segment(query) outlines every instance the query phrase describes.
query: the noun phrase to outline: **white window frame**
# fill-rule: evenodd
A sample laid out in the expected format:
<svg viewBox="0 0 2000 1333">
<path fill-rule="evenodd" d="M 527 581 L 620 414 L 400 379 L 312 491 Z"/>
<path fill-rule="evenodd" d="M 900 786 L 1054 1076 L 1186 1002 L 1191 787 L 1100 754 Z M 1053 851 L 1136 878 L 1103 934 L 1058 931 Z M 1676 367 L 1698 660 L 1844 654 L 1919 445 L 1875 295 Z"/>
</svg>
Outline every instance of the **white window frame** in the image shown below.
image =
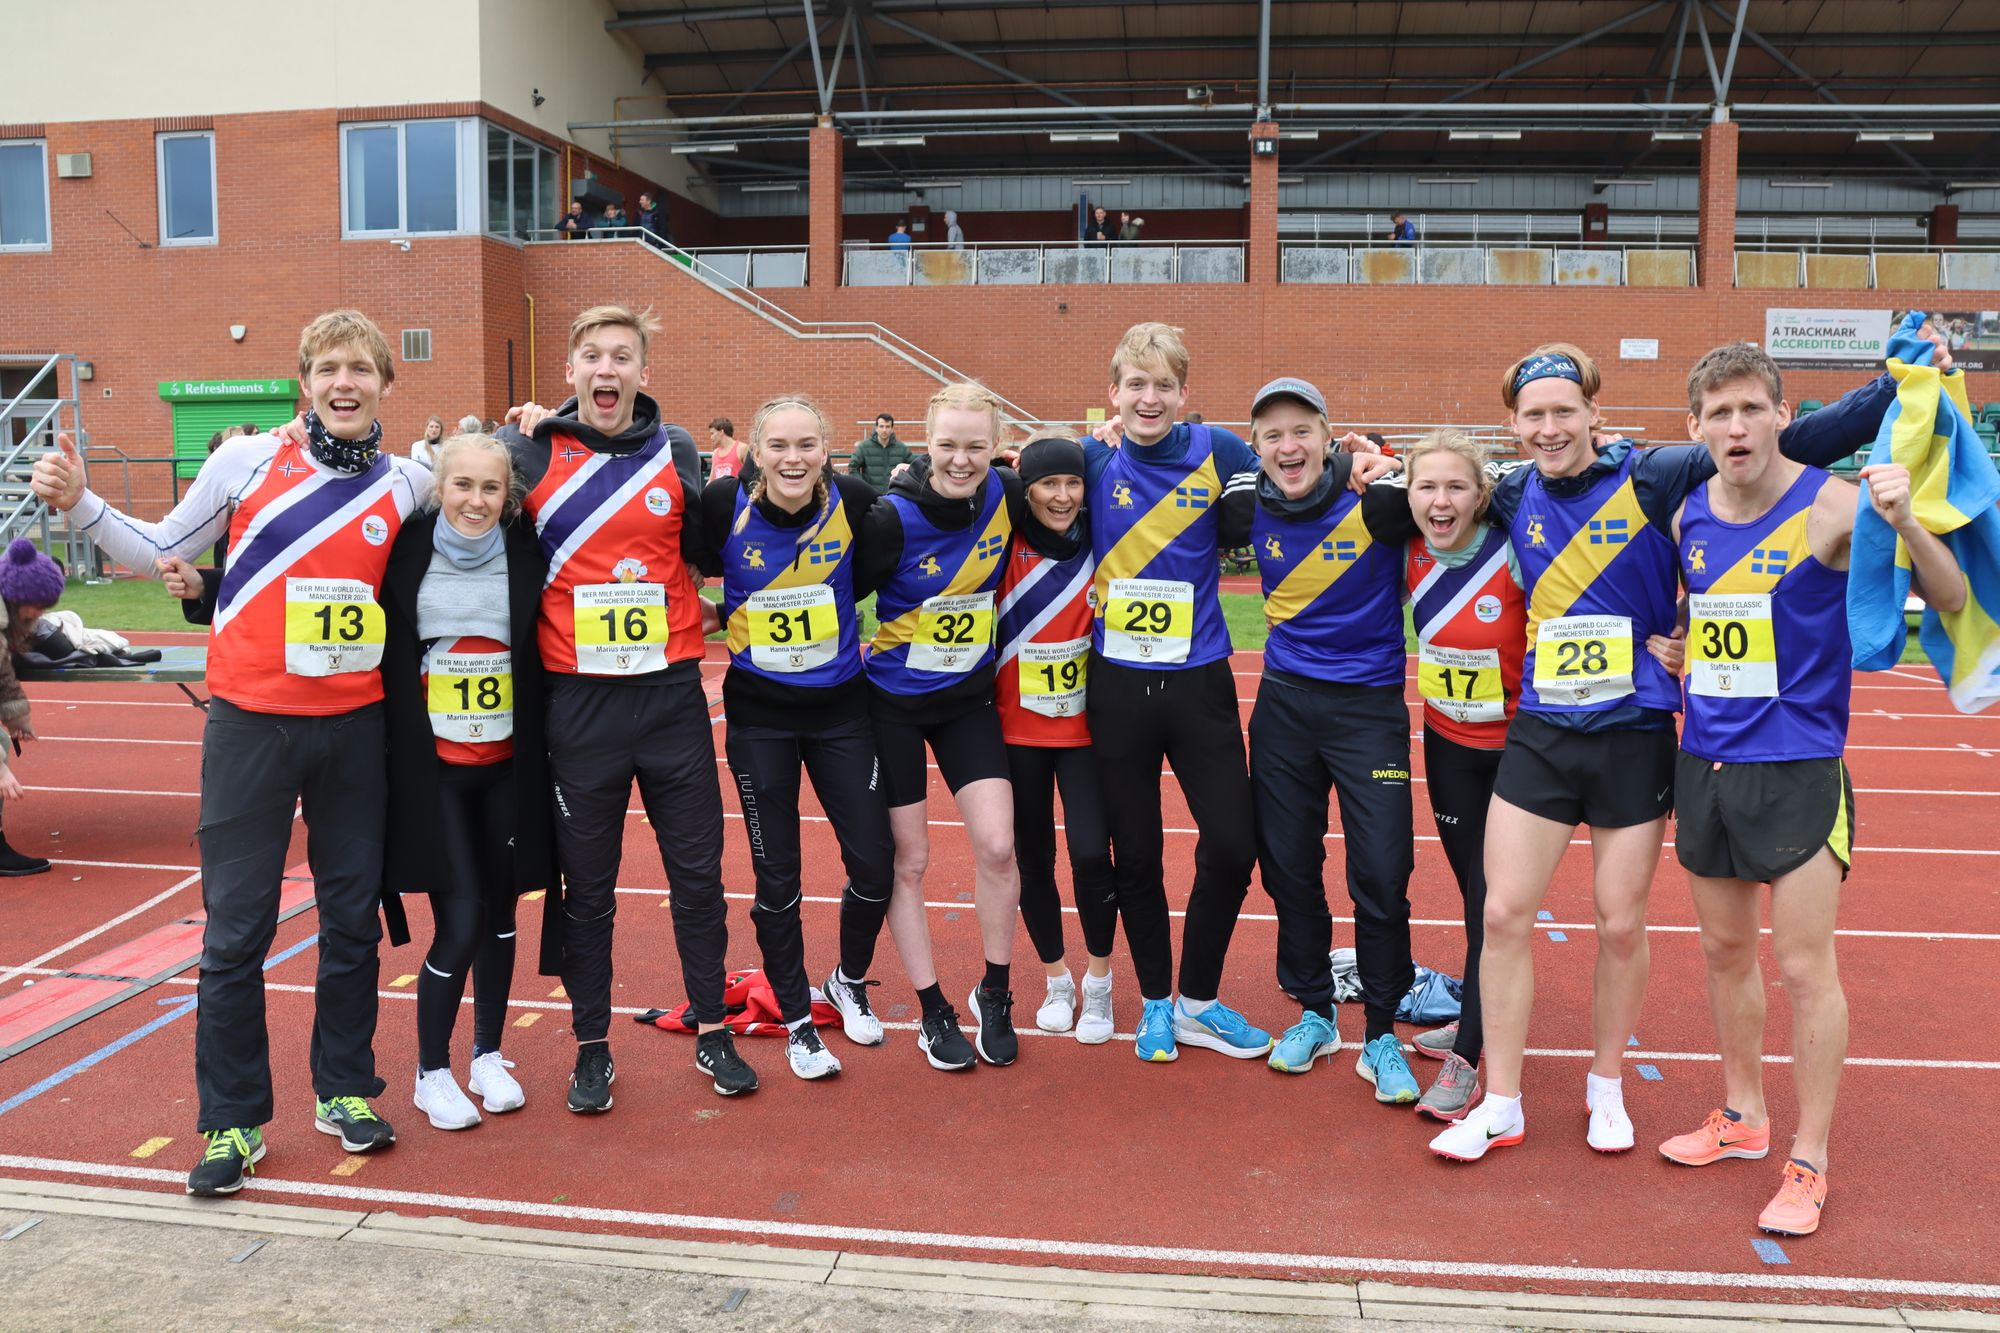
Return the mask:
<svg viewBox="0 0 2000 1333">
<path fill-rule="evenodd" d="M 43 186 L 44 233 L 48 239 L 41 243 L 0 243 L 0 253 L 42 253 L 52 250 L 53 236 L 51 190 L 49 179 L 48 147 L 45 139 L 0 139 L 0 148 L 13 147 L 35 147 L 40 152 L 40 176 Z"/>
<path fill-rule="evenodd" d="M 164 247 L 214 246 L 219 244 L 220 216 L 218 190 L 218 169 L 214 131 L 163 132 L 156 134 L 156 169 L 159 227 L 159 244 Z M 167 199 L 167 172 L 165 158 L 166 141 L 177 139 L 207 139 L 209 143 L 208 172 L 208 188 L 210 197 L 212 233 L 204 237 L 177 238 L 170 235 Z"/>
<path fill-rule="evenodd" d="M 476 118 L 419 118 L 415 120 L 344 122 L 340 125 L 340 166 L 341 184 L 339 200 L 341 234 L 344 239 L 419 239 L 482 234 L 484 226 L 484 158 L 483 123 Z M 456 128 L 457 179 L 455 183 L 458 225 L 447 231 L 410 231 L 408 225 L 406 126 L 421 123 L 449 123 Z M 356 229 L 349 226 L 349 141 L 353 131 L 386 128 L 396 130 L 397 225 L 389 229 Z"/>
<path fill-rule="evenodd" d="M 509 204 L 506 229 L 497 231 L 491 228 L 485 211 L 487 202 L 483 175 L 480 181 L 480 221 L 483 235 L 518 246 L 528 239 L 515 234 L 513 222 L 516 210 L 512 164 L 514 154 L 525 146 L 532 161 L 530 214 L 539 220 L 545 162 L 558 179 L 561 174 L 561 154 L 538 140 L 527 137 L 494 122 L 481 121 L 479 143 L 482 173 L 485 168 L 485 132 L 490 128 L 506 136 L 509 141 Z M 531 232 L 553 228 L 558 220 L 549 220 L 546 227 L 530 228 Z M 567 199 L 563 189 L 558 189 L 558 199 Z"/>
</svg>

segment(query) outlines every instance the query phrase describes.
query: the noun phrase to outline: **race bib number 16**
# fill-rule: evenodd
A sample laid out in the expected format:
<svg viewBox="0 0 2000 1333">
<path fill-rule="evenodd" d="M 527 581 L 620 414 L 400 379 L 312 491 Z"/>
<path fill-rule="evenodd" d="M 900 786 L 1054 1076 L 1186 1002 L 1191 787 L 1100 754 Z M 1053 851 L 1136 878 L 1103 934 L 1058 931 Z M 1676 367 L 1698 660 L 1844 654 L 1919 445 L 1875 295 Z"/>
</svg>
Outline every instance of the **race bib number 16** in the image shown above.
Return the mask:
<svg viewBox="0 0 2000 1333">
<path fill-rule="evenodd" d="M 642 582 L 579 585 L 573 589 L 573 623 L 579 674 L 630 675 L 663 669 L 668 632 L 665 586 Z"/>
</svg>

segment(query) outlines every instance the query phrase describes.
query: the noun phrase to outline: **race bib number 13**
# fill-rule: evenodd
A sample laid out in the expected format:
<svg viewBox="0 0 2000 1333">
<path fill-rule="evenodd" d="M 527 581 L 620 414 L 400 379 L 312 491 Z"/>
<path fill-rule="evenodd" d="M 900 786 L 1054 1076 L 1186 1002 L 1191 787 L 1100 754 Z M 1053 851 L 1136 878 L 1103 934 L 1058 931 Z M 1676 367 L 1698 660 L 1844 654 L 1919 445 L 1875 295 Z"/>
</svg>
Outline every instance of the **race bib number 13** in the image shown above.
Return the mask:
<svg viewBox="0 0 2000 1333">
<path fill-rule="evenodd" d="M 1630 618 L 1609 616 L 1574 616 L 1542 621 L 1537 628 L 1533 679 L 1537 695 L 1546 703 L 1575 706 L 1597 704 L 1630 695 L 1633 691 L 1633 640 Z"/>
<path fill-rule="evenodd" d="M 601 675 L 632 675 L 663 669 L 668 636 L 666 596 L 664 585 L 643 582 L 578 585 L 573 591 L 573 621 L 578 673 Z"/>
<path fill-rule="evenodd" d="M 373 670 L 381 664 L 385 631 L 385 617 L 369 585 L 353 580 L 288 578 L 285 582 L 285 668 L 288 674 L 321 677 Z"/>
</svg>

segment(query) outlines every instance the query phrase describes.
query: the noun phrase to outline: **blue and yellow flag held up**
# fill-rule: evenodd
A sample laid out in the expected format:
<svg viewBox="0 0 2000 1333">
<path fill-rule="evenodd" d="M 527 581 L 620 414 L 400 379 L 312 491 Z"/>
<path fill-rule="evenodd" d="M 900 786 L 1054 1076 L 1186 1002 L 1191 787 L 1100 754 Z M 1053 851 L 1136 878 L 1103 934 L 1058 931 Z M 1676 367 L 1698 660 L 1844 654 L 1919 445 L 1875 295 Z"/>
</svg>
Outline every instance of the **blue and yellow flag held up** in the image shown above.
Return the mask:
<svg viewBox="0 0 2000 1333">
<path fill-rule="evenodd" d="M 1897 399 L 1885 415 L 1867 462 L 1900 464 L 1910 472 L 1913 514 L 1950 548 L 1968 583 L 1964 609 L 1946 614 L 1924 607 L 1919 640 L 1960 712 L 1976 713 L 2000 700 L 2000 511 L 2000 476 L 1971 423 L 1962 373 L 1941 374 L 1931 363 L 1936 348 L 1917 335 L 1925 316 L 1911 311 L 1889 340 L 1887 368 L 1897 383 Z M 1911 559 L 1906 546 L 1863 496 L 1855 522 L 1848 596 L 1848 615 L 1855 669 L 1884 670 L 1898 663 L 1908 634 L 1903 610 L 1911 586 Z"/>
</svg>

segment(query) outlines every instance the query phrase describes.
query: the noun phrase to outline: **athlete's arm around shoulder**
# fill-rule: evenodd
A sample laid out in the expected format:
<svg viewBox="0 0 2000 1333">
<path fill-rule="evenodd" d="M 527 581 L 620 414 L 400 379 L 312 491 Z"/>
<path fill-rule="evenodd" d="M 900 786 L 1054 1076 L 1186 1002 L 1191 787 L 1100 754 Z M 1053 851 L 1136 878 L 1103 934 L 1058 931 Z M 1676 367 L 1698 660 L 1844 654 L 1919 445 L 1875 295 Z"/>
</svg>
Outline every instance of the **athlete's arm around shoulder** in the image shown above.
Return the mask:
<svg viewBox="0 0 2000 1333">
<path fill-rule="evenodd" d="M 31 486 L 38 497 L 60 512 L 73 512 L 77 524 L 108 556 L 145 577 L 159 577 L 159 561 L 168 556 L 190 557 L 208 548 L 227 531 L 231 509 L 263 474 L 280 445 L 276 437 L 267 435 L 237 437 L 225 442 L 205 460 L 185 495 L 163 519 L 153 524 L 121 513 L 87 488 L 84 464 L 67 432 L 57 436 L 58 451 L 46 454 L 34 464 Z"/>
<path fill-rule="evenodd" d="M 895 572 L 902 559 L 903 535 L 899 513 L 887 495 L 879 495 L 868 508 L 857 526 L 853 576 L 854 594 L 858 600 L 874 592 Z"/>
<path fill-rule="evenodd" d="M 1964 576 L 1949 548 L 1915 518 L 1911 505 L 1910 480 L 1906 469 L 1893 463 L 1866 466 L 1858 476 L 1866 485 L 1866 502 L 1894 529 L 1908 547 L 1912 562 L 1912 591 L 1937 610 L 1950 612 L 1962 609 L 1966 596 Z M 1839 478 L 1831 478 L 1822 486 L 1808 520 L 1808 537 L 1816 560 L 1833 570 L 1849 569 L 1853 529 L 1858 514 L 1857 485 Z"/>
<path fill-rule="evenodd" d="M 700 567 L 706 576 L 722 575 L 722 550 L 733 527 L 736 499 L 742 482 L 737 476 L 713 478 L 700 492 L 699 505 L 704 545 Z"/>
</svg>

